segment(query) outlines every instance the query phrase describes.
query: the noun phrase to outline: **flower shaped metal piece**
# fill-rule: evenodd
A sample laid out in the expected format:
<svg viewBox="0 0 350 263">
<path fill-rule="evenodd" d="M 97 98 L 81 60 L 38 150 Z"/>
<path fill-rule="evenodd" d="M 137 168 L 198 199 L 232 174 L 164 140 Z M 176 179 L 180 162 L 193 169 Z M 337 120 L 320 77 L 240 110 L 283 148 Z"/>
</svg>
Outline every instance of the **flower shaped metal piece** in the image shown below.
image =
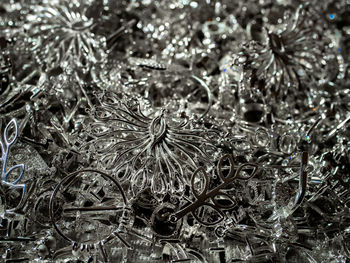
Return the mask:
<svg viewBox="0 0 350 263">
<path fill-rule="evenodd" d="M 114 93 L 108 92 L 100 98 L 101 105 L 93 113 L 96 122 L 91 124 L 88 130 L 90 134 L 94 139 L 86 145 L 94 145 L 95 152 L 100 159 L 100 163 L 104 169 L 112 170 L 116 173 L 121 181 L 128 181 L 135 192 L 150 186 L 153 193 L 161 193 L 172 192 L 183 193 L 185 185 L 189 183 L 188 170 L 195 170 L 199 161 L 208 163 L 210 159 L 206 151 L 210 145 L 201 135 L 201 129 L 194 128 L 193 124 L 186 120 L 179 124 L 162 110 L 156 115 L 143 115 L 138 101 L 132 105 L 122 100 Z"/>
<path fill-rule="evenodd" d="M 92 64 L 102 60 L 104 56 L 105 38 L 94 34 L 92 31 L 96 24 L 93 18 L 87 17 L 87 10 L 89 6 L 82 3 L 70 3 L 67 1 L 61 1 L 60 3 L 49 5 L 33 6 L 33 12 L 27 16 L 27 24 L 25 25 L 31 46 L 30 50 L 35 54 L 39 63 L 46 65 L 49 69 L 61 66 L 63 68 L 70 66 L 86 67 Z"/>
<path fill-rule="evenodd" d="M 310 17 L 306 9 L 301 5 L 296 11 L 294 15 L 285 20 L 283 26 L 265 27 L 262 29 L 263 33 L 262 40 L 249 42 L 243 46 L 243 51 L 238 55 L 237 63 L 243 65 L 242 78 L 242 82 L 243 88 L 256 87 L 264 92 L 268 98 L 270 96 L 279 98 L 288 94 L 291 90 L 295 92 L 307 84 L 312 83 L 317 85 L 325 83 L 324 74 L 326 70 L 324 65 L 327 64 L 327 42 L 325 38 L 321 38 L 315 23 Z"/>
</svg>

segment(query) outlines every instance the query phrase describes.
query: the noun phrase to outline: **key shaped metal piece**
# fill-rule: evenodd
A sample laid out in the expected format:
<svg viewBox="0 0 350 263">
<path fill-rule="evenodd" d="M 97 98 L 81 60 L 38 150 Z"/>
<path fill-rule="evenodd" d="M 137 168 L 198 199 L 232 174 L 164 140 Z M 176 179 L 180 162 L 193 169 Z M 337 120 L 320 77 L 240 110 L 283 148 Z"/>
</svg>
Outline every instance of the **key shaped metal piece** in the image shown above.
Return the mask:
<svg viewBox="0 0 350 263">
<path fill-rule="evenodd" d="M 236 201 L 229 195 L 222 191 L 230 184 L 236 179 L 248 180 L 253 177 L 256 173 L 258 169 L 258 165 L 253 163 L 247 163 L 240 165 L 236 171 L 234 169 L 234 161 L 232 155 L 228 154 L 220 159 L 217 166 L 217 172 L 219 176 L 222 181 L 222 183 L 210 191 L 209 190 L 209 179 L 203 167 L 198 168 L 194 173 L 191 179 L 191 188 L 192 192 L 196 199 L 195 201 L 186 207 L 171 216 L 170 220 L 174 222 L 178 221 L 190 212 L 198 222 L 208 226 L 217 224 L 224 219 L 224 213 L 221 211 L 224 209 L 229 209 L 235 207 Z M 214 222 L 203 222 L 195 212 L 199 208 L 205 206 L 210 207 L 220 214 L 220 219 Z M 204 177 L 204 189 L 199 194 L 195 188 L 195 180 L 196 176 L 201 173 Z M 224 175 L 223 170 L 223 162 L 227 159 L 230 164 L 230 168 L 229 172 L 227 176 Z M 224 205 L 219 203 L 216 199 L 221 196 L 226 198 L 231 201 L 231 205 Z M 245 177 L 241 175 L 241 171 L 245 168 L 253 168 L 253 170 L 249 176 Z M 206 200 L 210 199 L 212 203 L 210 203 Z"/>
<path fill-rule="evenodd" d="M 15 165 L 9 169 L 7 169 L 7 163 L 10 150 L 11 146 L 15 143 L 18 136 L 18 128 L 17 121 L 14 117 L 7 125 L 4 130 L 3 137 L 4 138 L 0 138 L 0 149 L 1 151 L 0 160 L 2 164 L 1 175 L 1 183 L 12 188 L 23 188 L 21 200 L 20 200 L 19 204 L 14 208 L 7 211 L 13 211 L 17 209 L 22 205 L 26 191 L 26 185 L 17 183 L 22 179 L 25 168 L 24 164 L 19 164 Z M 17 169 L 19 169 L 19 175 L 16 180 L 12 182 L 8 182 L 8 176 Z M 14 134 L 11 139 L 8 133 L 9 133 L 12 125 L 14 130 Z"/>
</svg>

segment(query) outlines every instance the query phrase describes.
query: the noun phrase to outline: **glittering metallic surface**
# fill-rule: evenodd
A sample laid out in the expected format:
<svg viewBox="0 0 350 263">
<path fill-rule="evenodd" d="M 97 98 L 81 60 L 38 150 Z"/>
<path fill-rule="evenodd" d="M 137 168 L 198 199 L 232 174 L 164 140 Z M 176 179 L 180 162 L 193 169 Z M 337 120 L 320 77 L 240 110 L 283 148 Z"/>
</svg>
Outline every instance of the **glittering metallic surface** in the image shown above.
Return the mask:
<svg viewBox="0 0 350 263">
<path fill-rule="evenodd" d="M 140 0 L 27 0 L 2 0 L 0 7 L 0 262 L 156 262 L 231 263 L 235 262 L 326 263 L 344 263 L 350 261 L 350 158 L 350 94 L 349 90 L 350 18 L 350 2 L 345 0 L 247 0 L 170 0 L 162 1 Z"/>
</svg>

